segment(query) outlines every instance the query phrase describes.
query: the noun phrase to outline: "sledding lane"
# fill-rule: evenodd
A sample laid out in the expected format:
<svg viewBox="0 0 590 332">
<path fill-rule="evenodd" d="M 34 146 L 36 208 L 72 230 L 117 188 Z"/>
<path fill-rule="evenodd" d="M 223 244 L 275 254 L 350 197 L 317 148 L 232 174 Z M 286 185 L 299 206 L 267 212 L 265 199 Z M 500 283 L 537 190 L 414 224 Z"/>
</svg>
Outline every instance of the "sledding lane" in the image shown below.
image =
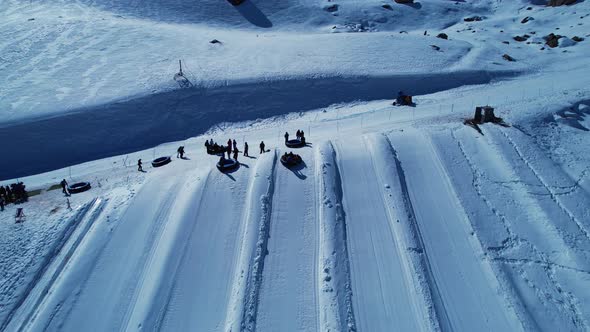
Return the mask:
<svg viewBox="0 0 590 332">
<path fill-rule="evenodd" d="M 313 151 L 309 146 L 294 151 L 302 156 L 305 165 L 289 169 L 277 162 L 276 177 L 272 208 L 268 254 L 265 259 L 258 315 L 257 327 L 258 331 L 318 331 L 317 271 L 318 231 L 317 217 Z M 278 150 L 279 156 L 290 149 Z"/>
<path fill-rule="evenodd" d="M 452 329 L 459 331 L 487 330 L 492 331 L 512 331 L 523 330 L 517 317 L 500 293 L 499 285 L 491 268 L 483 258 L 477 239 L 472 234 L 472 230 L 441 163 L 429 139 L 412 130 L 405 130 L 403 134 L 391 134 L 390 139 L 400 159 L 408 186 L 408 196 L 411 200 L 416 218 L 425 246 L 425 253 L 429 258 L 430 266 L 438 287 Z"/>
<path fill-rule="evenodd" d="M 338 163 L 343 181 L 343 203 L 346 219 L 352 283 L 353 307 L 358 328 L 362 331 L 387 331 L 391 330 L 410 331 L 419 331 L 424 329 L 424 320 L 418 313 L 414 312 L 416 297 L 410 290 L 412 286 L 406 277 L 399 251 L 396 245 L 394 236 L 383 200 L 379 198 L 380 188 L 384 184 L 378 183 L 370 153 L 361 137 L 339 141 L 336 145 Z"/>
<path fill-rule="evenodd" d="M 160 178 L 148 182 L 137 195 L 120 220 L 115 220 L 111 227 L 103 220 L 97 224 L 97 229 L 89 231 L 88 238 L 83 240 L 71 260 L 57 280 L 54 287 L 29 326 L 30 330 L 55 330 L 82 331 L 91 326 L 94 331 L 110 331 L 120 329 L 128 309 L 134 305 L 133 298 L 138 286 L 145 275 L 146 264 L 154 254 L 153 247 L 167 222 L 169 214 L 177 193 L 176 181 L 169 179 L 165 180 Z"/>
<path fill-rule="evenodd" d="M 160 330 L 167 331 L 221 331 L 223 327 L 233 279 L 238 241 L 237 237 L 241 223 L 250 169 L 254 164 L 253 159 L 242 160 L 248 167 L 243 165 L 235 172 L 225 175 L 214 169 L 208 179 L 193 226 L 185 247 L 181 253 L 182 257 L 164 313 Z"/>
</svg>

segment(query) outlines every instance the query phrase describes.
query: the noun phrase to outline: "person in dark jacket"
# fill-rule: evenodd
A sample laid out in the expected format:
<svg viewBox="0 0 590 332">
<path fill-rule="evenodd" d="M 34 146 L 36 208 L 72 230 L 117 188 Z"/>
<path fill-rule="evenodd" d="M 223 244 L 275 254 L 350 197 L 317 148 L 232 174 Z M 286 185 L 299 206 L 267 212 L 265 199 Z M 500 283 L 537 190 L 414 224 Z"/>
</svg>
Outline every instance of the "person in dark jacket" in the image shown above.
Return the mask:
<svg viewBox="0 0 590 332">
<path fill-rule="evenodd" d="M 65 179 L 61 179 L 63 180 L 60 183 L 60 184 L 62 188 L 62 193 L 63 193 L 67 196 L 69 196 L 69 193 L 67 189 L 68 184 L 66 180 Z"/>
<path fill-rule="evenodd" d="M 284 136 L 285 140 L 285 142 L 286 144 L 289 139 L 289 135 L 288 132 L 285 132 Z"/>
<path fill-rule="evenodd" d="M 142 167 L 142 160 L 140 159 L 139 158 L 137 163 L 138 167 L 138 171 L 142 172 L 144 171 Z"/>
<path fill-rule="evenodd" d="M 244 156 L 249 157 L 248 152 L 248 146 L 247 142 L 244 142 Z"/>
<path fill-rule="evenodd" d="M 260 146 L 260 154 L 264 153 L 265 151 L 265 145 L 263 141 L 261 141 Z"/>
<path fill-rule="evenodd" d="M 238 147 L 234 148 L 233 153 L 233 159 L 236 161 L 238 161 L 238 154 L 239 150 L 236 148 Z"/>
<path fill-rule="evenodd" d="M 226 150 L 228 157 L 228 159 L 231 159 L 232 148 L 231 141 L 230 143 L 227 147 Z"/>
<path fill-rule="evenodd" d="M 5 203 L 5 201 L 4 196 L 0 196 L 0 211 L 4 211 Z"/>
</svg>

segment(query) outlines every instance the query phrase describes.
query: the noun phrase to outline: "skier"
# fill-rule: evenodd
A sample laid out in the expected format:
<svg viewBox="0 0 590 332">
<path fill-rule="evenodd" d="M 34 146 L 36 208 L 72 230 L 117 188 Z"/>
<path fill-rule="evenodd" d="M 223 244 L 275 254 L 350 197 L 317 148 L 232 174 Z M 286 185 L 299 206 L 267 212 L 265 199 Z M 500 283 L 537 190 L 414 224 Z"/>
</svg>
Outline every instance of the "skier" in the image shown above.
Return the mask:
<svg viewBox="0 0 590 332">
<path fill-rule="evenodd" d="M 249 157 L 248 152 L 248 146 L 247 142 L 244 142 L 244 156 Z"/>
<path fill-rule="evenodd" d="M 180 146 L 178 149 L 178 152 L 177 156 L 177 158 L 179 153 L 181 159 L 184 159 L 184 146 Z"/>
<path fill-rule="evenodd" d="M 285 142 L 286 144 L 289 138 L 289 136 L 288 132 L 285 132 L 285 136 L 284 134 L 285 140 Z"/>
<path fill-rule="evenodd" d="M 140 159 L 139 158 L 137 163 L 138 167 L 138 171 L 143 172 L 144 172 L 143 168 L 142 167 L 142 160 Z"/>
<path fill-rule="evenodd" d="M 264 153 L 265 151 L 265 145 L 263 141 L 261 141 L 260 146 L 260 154 Z"/>
<path fill-rule="evenodd" d="M 67 185 L 68 185 L 66 180 L 65 179 L 62 179 L 61 183 L 60 181 L 60 184 L 62 188 L 62 193 L 63 193 L 67 196 L 69 196 L 69 193 L 67 189 Z"/>
</svg>

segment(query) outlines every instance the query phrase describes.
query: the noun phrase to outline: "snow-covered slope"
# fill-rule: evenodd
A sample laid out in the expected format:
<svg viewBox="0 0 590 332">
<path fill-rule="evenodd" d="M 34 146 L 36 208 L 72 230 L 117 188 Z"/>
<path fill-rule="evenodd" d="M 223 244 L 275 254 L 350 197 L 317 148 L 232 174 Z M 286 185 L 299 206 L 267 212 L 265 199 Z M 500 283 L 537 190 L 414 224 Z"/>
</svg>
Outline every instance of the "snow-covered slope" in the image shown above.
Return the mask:
<svg viewBox="0 0 590 332">
<path fill-rule="evenodd" d="M 527 0 L 424 0 L 408 6 L 380 0 L 249 0 L 235 8 L 225 1 L 8 0 L 0 2 L 0 140 L 4 142 L 0 178 L 4 186 L 18 178 L 37 193 L 24 205 L 10 204 L 0 218 L 0 331 L 154 330 L 257 331 L 522 330 L 581 331 L 590 329 L 590 156 L 590 94 L 587 64 L 590 42 L 570 39 L 589 36 L 590 2 L 552 8 Z M 205 154 L 203 142 L 211 138 L 223 144 L 230 138 L 250 144 L 250 158 L 239 154 L 240 168 L 224 174 L 214 167 L 219 157 Z M 511 127 L 483 124 L 481 134 L 462 123 L 477 105 L 492 104 Z M 92 190 L 66 198 L 51 186 L 63 179 L 92 182 Z M 304 129 L 308 145 L 291 150 L 283 144 L 283 133 Z M 151 159 L 172 154 L 182 144 L 188 155 L 159 169 L 148 166 Z M 391 106 L 391 101 L 400 89 L 414 95 L 415 107 Z M 301 155 L 304 163 L 288 169 L 278 159 L 289 150 Z M 181 58 L 188 85 L 181 87 L 173 78 Z M 563 35 L 557 48 L 549 48 L 541 37 L 551 33 Z M 16 207 L 23 207 L 28 219 L 15 225 Z M 148 173 L 137 173 L 135 163 L 140 157 Z M 258 142 L 265 141 L 267 152 L 258 154 Z M 527 42 L 512 39 L 527 34 Z"/>
</svg>

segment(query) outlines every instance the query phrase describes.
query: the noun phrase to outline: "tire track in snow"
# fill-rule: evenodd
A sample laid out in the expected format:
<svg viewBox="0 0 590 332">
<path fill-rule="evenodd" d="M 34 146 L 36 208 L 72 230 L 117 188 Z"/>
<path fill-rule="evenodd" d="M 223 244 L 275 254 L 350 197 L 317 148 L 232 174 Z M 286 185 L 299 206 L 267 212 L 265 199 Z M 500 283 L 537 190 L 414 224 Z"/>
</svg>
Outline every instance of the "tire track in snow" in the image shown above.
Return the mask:
<svg viewBox="0 0 590 332">
<path fill-rule="evenodd" d="M 20 304 L 14 307 L 14 310 L 9 314 L 7 319 L 0 329 L 16 330 L 20 331 L 24 329 L 40 306 L 55 283 L 56 280 L 65 268 L 73 254 L 88 232 L 100 215 L 108 200 L 103 200 L 99 198 L 95 198 L 90 202 L 82 206 L 71 219 L 68 223 L 69 225 L 63 232 L 61 236 L 56 242 L 54 247 L 48 255 L 48 259 L 43 262 L 41 267 L 37 272 L 29 288 L 25 293 Z"/>
<path fill-rule="evenodd" d="M 546 230 L 539 226 L 540 219 L 547 225 L 547 216 L 534 216 L 530 208 L 521 208 L 520 202 L 526 199 L 526 194 L 521 194 L 512 185 L 505 193 L 512 196 L 507 197 L 489 184 L 512 183 L 526 192 L 526 182 L 513 173 L 519 167 L 511 166 L 503 159 L 501 151 L 489 147 L 495 145 L 490 142 L 482 143 L 479 136 L 462 125 L 451 130 L 449 135 L 439 134 L 436 138 L 441 147 L 447 149 L 446 154 L 463 161 L 465 167 L 455 167 L 453 177 L 460 177 L 471 172 L 472 179 L 469 186 L 458 182 L 463 200 L 467 198 L 475 200 L 467 202 L 466 208 L 471 210 L 474 226 L 483 231 L 477 235 L 481 242 L 487 243 L 487 257 L 498 275 L 498 279 L 502 279 L 505 291 L 510 293 L 513 305 L 526 330 L 539 330 L 541 326 L 548 329 L 548 321 L 553 322 L 552 318 L 546 319 L 547 314 L 560 311 L 563 294 L 559 289 L 552 271 L 556 268 L 566 268 L 570 271 L 575 271 L 564 265 L 553 263 L 542 250 L 549 245 L 544 251 L 548 253 L 557 253 L 568 252 L 568 247 L 563 243 L 554 244 Z M 536 281 L 537 284 L 550 285 L 554 293 L 547 291 L 548 287 L 539 288 L 527 278 L 525 268 L 540 268 L 545 279 Z M 532 289 L 547 311 L 543 313 L 535 307 L 536 303 L 530 301 L 530 296 L 519 287 L 522 282 Z M 501 225 L 500 240 L 497 233 L 487 227 L 496 221 Z M 519 258 L 527 249 L 531 251 L 526 259 L 505 257 L 515 255 Z M 497 181 L 490 179 L 498 177 L 517 178 L 517 180 Z M 479 215 L 483 208 L 489 210 L 490 214 Z M 555 322 L 554 328 L 558 326 L 563 327 L 565 323 Z M 531 235 L 540 233 L 539 242 Z M 449 145 L 456 145 L 456 152 L 448 148 Z M 536 201 L 534 210 L 543 208 Z M 577 320 L 567 317 L 566 324 Z M 485 233 L 496 235 L 489 238 Z M 558 296 L 556 301 L 547 300 Z M 563 316 L 570 316 L 567 312 Z M 534 227 L 528 229 L 522 227 Z"/>
<path fill-rule="evenodd" d="M 316 150 L 316 178 L 320 181 L 319 196 L 320 235 L 319 260 L 320 271 L 318 275 L 320 279 L 319 287 L 320 321 L 320 331 L 356 331 L 356 325 L 352 302 L 352 294 L 350 274 L 350 266 L 347 246 L 346 221 L 342 205 L 342 184 L 336 160 L 336 154 L 331 142 L 323 142 Z"/>
<path fill-rule="evenodd" d="M 238 257 L 234 271 L 233 284 L 227 310 L 225 325 L 225 331 L 235 332 L 240 331 L 254 331 L 256 327 L 256 322 L 258 306 L 258 300 L 265 257 L 267 253 L 267 246 L 270 229 L 270 220 L 272 209 L 272 199 L 274 192 L 274 177 L 277 157 L 275 152 L 271 155 L 266 154 L 260 156 L 248 186 L 248 194 L 245 206 L 248 212 L 244 216 L 242 223 L 242 241 L 238 253 Z"/>
<path fill-rule="evenodd" d="M 572 222 L 576 224 L 587 240 L 590 240 L 590 225 L 587 224 L 589 221 L 583 222 L 584 218 L 589 218 L 588 211 L 586 209 L 586 215 L 582 217 L 576 216 L 577 213 L 573 211 L 564 204 L 560 195 L 555 193 L 555 192 L 547 182 L 544 177 L 530 160 L 526 157 L 521 148 L 519 148 L 506 130 L 495 128 L 494 127 L 493 132 L 500 132 L 505 137 L 507 141 L 517 154 L 525 165 L 529 168 L 532 173 L 546 190 L 557 206 L 569 217 Z M 585 201 L 587 208 L 590 201 L 586 195 L 582 195 L 581 199 Z M 566 177 L 575 184 L 577 183 L 573 179 Z M 559 174 L 563 171 L 559 170 Z"/>
</svg>

